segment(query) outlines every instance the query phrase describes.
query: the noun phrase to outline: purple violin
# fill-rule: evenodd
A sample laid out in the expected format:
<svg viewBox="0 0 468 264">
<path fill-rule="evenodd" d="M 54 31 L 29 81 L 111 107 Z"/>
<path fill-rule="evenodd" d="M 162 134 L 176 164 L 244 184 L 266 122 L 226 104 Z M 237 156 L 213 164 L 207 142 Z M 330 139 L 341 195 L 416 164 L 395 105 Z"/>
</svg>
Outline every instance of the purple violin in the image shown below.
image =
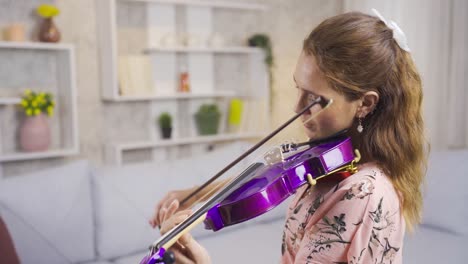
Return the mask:
<svg viewBox="0 0 468 264">
<path fill-rule="evenodd" d="M 252 164 L 238 176 L 232 180 L 199 208 L 191 216 L 168 232 L 150 246 L 150 253 L 143 258 L 140 264 L 167 264 L 175 262 L 174 256 L 168 249 L 185 233 L 192 229 L 197 224 L 204 222 L 206 228 L 214 231 L 249 220 L 269 211 L 274 208 L 290 196 L 295 193 L 297 189 L 305 184 L 315 185 L 316 181 L 333 173 L 345 171 L 352 174 L 356 171 L 355 164 L 360 158 L 359 151 L 354 152 L 350 139 L 341 133 L 326 139 L 298 144 L 289 144 L 274 148 L 265 154 L 263 161 Z M 331 101 L 319 97 L 307 107 L 231 163 L 180 203 L 183 203 L 224 173 L 259 147 L 315 104 L 321 104 L 324 109 L 330 105 Z"/>
</svg>

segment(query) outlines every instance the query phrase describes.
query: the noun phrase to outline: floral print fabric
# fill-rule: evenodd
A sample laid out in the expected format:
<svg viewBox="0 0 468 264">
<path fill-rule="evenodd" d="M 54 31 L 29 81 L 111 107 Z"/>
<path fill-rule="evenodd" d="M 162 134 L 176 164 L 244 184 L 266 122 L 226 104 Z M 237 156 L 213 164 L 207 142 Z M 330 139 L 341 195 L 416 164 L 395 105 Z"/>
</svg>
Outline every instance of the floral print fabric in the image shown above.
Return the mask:
<svg viewBox="0 0 468 264">
<path fill-rule="evenodd" d="M 405 222 L 400 210 L 400 201 L 396 191 L 387 176 L 374 164 L 359 165 L 359 171 L 355 174 L 338 183 L 329 181 L 318 181 L 317 185 L 312 187 L 304 186 L 297 191 L 296 197 L 290 204 L 282 238 L 282 263 L 286 264 L 299 263 L 337 263 L 341 264 L 374 263 L 401 263 L 403 240 L 405 229 Z"/>
</svg>

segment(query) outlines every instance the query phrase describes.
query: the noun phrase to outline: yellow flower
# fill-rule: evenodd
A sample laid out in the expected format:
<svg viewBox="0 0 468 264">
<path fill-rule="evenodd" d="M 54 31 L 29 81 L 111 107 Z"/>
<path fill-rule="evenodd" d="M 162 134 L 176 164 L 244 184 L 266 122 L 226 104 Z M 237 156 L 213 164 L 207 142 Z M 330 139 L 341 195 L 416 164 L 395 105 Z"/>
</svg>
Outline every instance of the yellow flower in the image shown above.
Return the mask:
<svg viewBox="0 0 468 264">
<path fill-rule="evenodd" d="M 47 112 L 49 116 L 53 116 L 54 112 L 53 109 L 54 108 L 50 106 L 48 107 L 47 108 Z"/>
<path fill-rule="evenodd" d="M 58 8 L 56 6 L 47 4 L 41 4 L 37 9 L 37 13 L 42 17 L 46 18 L 50 18 L 58 15 L 60 12 Z"/>
<path fill-rule="evenodd" d="M 24 110 L 26 115 L 31 116 L 38 115 L 42 113 L 45 113 L 51 116 L 54 114 L 54 109 L 55 103 L 52 99 L 52 94 L 47 92 L 35 92 L 28 89 L 24 91 L 24 96 L 19 104 Z"/>
</svg>

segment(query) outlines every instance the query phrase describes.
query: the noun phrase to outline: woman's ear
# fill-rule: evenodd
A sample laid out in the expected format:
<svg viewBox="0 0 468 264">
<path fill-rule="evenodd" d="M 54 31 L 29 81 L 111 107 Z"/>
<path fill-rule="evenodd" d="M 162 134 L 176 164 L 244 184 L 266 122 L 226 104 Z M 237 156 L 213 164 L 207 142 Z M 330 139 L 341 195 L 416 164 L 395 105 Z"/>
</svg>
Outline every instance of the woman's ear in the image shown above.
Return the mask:
<svg viewBox="0 0 468 264">
<path fill-rule="evenodd" d="M 356 114 L 358 118 L 362 118 L 366 117 L 369 113 L 373 112 L 378 103 L 379 99 L 379 95 L 377 92 L 373 91 L 367 91 L 369 92 L 365 92 L 363 96 L 361 97 L 361 101 L 360 105 Z"/>
</svg>

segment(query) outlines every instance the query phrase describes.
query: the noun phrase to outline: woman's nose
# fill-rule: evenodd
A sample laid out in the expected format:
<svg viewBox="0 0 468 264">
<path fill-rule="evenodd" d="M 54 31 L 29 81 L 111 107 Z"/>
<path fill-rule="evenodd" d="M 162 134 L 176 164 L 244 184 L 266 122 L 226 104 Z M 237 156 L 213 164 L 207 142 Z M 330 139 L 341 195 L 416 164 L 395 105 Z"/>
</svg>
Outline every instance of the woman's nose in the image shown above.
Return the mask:
<svg viewBox="0 0 468 264">
<path fill-rule="evenodd" d="M 304 101 L 303 97 L 301 95 L 296 101 L 295 107 L 294 108 L 294 112 L 297 114 L 305 110 L 303 109 L 308 106 L 307 105 Z M 309 114 L 311 113 L 311 109 L 309 108 L 303 113 L 305 114 Z"/>
<path fill-rule="evenodd" d="M 294 111 L 296 114 L 302 111 L 304 107 L 303 100 L 303 96 L 300 94 L 298 94 L 296 100 L 295 104 Z"/>
</svg>

